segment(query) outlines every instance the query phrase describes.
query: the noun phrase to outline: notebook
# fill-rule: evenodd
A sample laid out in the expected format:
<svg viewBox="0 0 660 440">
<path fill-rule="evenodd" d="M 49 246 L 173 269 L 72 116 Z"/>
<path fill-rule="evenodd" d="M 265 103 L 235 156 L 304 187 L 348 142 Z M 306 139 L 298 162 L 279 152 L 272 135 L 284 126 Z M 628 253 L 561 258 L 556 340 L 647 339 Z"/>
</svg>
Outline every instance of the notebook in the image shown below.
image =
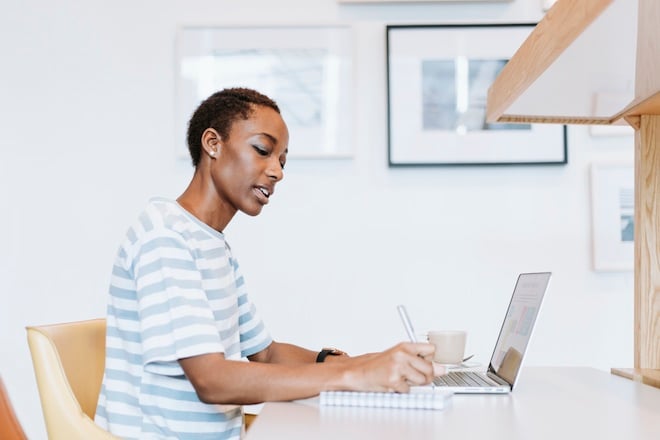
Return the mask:
<svg viewBox="0 0 660 440">
<path fill-rule="evenodd" d="M 518 378 L 520 370 L 551 275 L 550 271 L 541 273 L 522 273 L 518 277 L 487 371 L 483 372 L 475 371 L 451 371 L 445 375 L 436 377 L 433 382 L 434 386 L 460 393 L 509 393 L 513 388 Z"/>
<path fill-rule="evenodd" d="M 451 401 L 452 391 L 435 387 L 412 387 L 409 393 L 383 392 L 336 391 L 321 391 L 319 398 L 319 404 L 322 406 L 344 406 L 386 408 L 417 409 L 422 409 L 441 410 L 447 407 Z"/>
</svg>

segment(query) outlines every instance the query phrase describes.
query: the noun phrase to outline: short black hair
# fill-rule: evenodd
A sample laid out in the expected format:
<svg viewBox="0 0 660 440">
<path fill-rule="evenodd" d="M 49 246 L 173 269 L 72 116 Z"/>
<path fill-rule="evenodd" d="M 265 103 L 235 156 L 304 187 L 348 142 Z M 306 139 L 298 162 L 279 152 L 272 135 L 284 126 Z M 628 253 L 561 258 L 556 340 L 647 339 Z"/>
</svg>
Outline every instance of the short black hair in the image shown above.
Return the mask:
<svg viewBox="0 0 660 440">
<path fill-rule="evenodd" d="M 201 158 L 201 138 L 204 131 L 208 128 L 213 128 L 218 132 L 222 140 L 228 139 L 233 123 L 239 119 L 247 120 L 253 112 L 256 105 L 269 107 L 280 113 L 280 109 L 272 99 L 252 89 L 246 88 L 227 88 L 215 93 L 202 102 L 194 112 L 188 124 L 187 138 L 188 148 L 191 156 L 193 167 L 197 167 Z"/>
</svg>

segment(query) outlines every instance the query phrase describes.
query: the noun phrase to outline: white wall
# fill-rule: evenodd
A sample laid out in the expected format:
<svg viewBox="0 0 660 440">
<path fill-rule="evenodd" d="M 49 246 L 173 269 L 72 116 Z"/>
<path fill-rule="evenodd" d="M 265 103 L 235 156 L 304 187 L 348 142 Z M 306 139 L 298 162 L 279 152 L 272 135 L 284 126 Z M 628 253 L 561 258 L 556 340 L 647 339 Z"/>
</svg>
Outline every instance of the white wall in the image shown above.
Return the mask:
<svg viewBox="0 0 660 440">
<path fill-rule="evenodd" d="M 355 157 L 351 160 L 289 161 L 284 180 L 272 202 L 257 219 L 239 215 L 226 232 L 244 270 L 252 294 L 275 337 L 315 348 L 333 344 L 354 353 L 385 348 L 406 337 L 394 307 L 405 302 L 418 330 L 445 327 L 468 329 L 468 351 L 487 361 L 518 271 L 553 270 L 554 277 L 529 354 L 528 364 L 611 366 L 632 366 L 633 297 L 631 273 L 598 273 L 591 271 L 589 164 L 600 159 L 632 159 L 632 138 L 595 139 L 582 127 L 570 127 L 568 166 L 536 167 L 389 169 L 386 164 L 385 23 L 526 22 L 541 19 L 541 0 L 518 0 L 505 4 L 339 5 L 333 0 L 166 1 L 34 0 L 4 3 L 0 21 L 0 265 L 0 370 L 30 439 L 46 438 L 24 329 L 26 325 L 92 318 L 104 315 L 106 288 L 114 253 L 126 227 L 151 195 L 177 197 L 192 175 L 190 166 L 174 157 L 174 36 L 181 24 L 271 23 L 282 24 L 349 22 L 355 26 L 358 67 L 355 72 Z"/>
</svg>

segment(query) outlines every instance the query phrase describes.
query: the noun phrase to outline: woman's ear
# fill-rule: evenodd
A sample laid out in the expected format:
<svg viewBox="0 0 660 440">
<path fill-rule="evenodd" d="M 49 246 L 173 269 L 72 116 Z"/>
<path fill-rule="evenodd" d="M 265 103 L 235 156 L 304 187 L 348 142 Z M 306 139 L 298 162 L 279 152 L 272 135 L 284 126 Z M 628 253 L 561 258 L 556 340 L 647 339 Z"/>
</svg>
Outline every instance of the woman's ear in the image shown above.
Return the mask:
<svg viewBox="0 0 660 440">
<path fill-rule="evenodd" d="M 215 158 L 219 152 L 221 147 L 221 137 L 215 129 L 211 128 L 207 128 L 202 134 L 201 143 L 202 148 L 211 158 Z"/>
</svg>

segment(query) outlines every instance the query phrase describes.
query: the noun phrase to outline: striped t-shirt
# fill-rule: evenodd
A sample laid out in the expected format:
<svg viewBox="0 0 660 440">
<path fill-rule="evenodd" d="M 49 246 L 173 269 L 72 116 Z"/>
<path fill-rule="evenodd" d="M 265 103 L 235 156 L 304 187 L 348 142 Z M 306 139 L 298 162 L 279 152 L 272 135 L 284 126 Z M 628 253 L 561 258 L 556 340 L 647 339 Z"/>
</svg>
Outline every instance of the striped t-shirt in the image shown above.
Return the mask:
<svg viewBox="0 0 660 440">
<path fill-rule="evenodd" d="M 223 235 L 197 219 L 175 202 L 162 199 L 153 199 L 130 229 L 118 252 L 112 272 L 107 313 L 106 359 L 104 376 L 95 419 L 98 424 L 119 437 L 133 439 L 239 439 L 242 425 L 242 407 L 235 405 L 212 405 L 201 402 L 179 364 L 178 359 L 204 354 L 222 352 L 226 359 L 241 360 L 266 348 L 272 340 L 247 295 L 242 276 Z"/>
</svg>

